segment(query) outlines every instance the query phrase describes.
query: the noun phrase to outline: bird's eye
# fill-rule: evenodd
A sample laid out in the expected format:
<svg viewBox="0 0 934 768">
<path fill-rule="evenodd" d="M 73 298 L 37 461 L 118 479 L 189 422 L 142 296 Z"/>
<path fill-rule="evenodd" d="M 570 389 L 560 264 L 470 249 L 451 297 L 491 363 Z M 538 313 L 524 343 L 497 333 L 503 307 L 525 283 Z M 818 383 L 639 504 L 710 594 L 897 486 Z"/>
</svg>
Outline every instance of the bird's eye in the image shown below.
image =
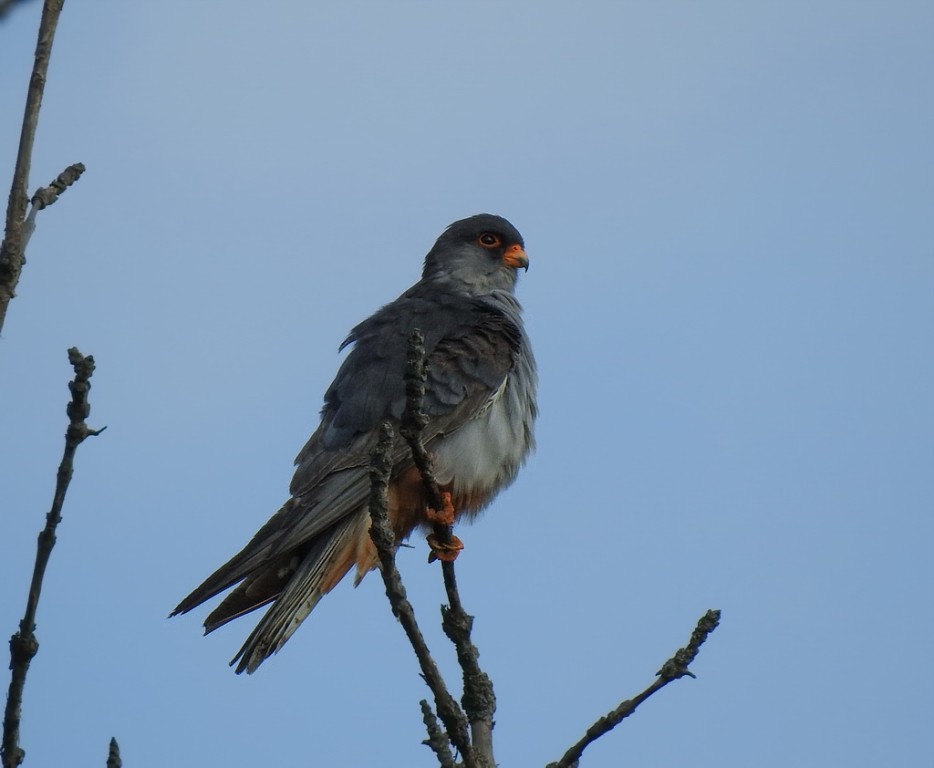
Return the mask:
<svg viewBox="0 0 934 768">
<path fill-rule="evenodd" d="M 502 243 L 501 239 L 497 235 L 490 233 L 483 233 L 478 237 L 478 242 L 482 247 L 491 249 L 499 247 Z"/>
</svg>

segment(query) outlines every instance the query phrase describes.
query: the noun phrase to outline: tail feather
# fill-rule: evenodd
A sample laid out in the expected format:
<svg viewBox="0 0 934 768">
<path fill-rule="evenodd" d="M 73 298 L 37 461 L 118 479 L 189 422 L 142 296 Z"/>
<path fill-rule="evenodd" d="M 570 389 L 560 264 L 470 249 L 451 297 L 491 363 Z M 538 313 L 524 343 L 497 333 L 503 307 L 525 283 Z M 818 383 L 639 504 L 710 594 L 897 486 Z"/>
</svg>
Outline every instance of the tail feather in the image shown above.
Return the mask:
<svg viewBox="0 0 934 768">
<path fill-rule="evenodd" d="M 254 574 L 277 570 L 280 563 L 287 563 L 300 542 L 276 552 L 275 547 L 284 532 L 288 530 L 289 520 L 300 511 L 297 499 L 293 497 L 287 501 L 273 517 L 257 532 L 246 546 L 212 574 L 176 606 L 170 616 L 186 613 L 243 580 L 253 583 Z M 259 607 L 276 594 L 267 595 L 267 600 L 256 603 L 253 608 Z M 244 609 L 239 615 L 248 611 Z"/>
<path fill-rule="evenodd" d="M 368 539 L 368 518 L 365 509 L 348 516 L 315 539 L 293 572 L 289 573 L 287 582 L 276 598 L 269 597 L 264 601 L 275 600 L 232 660 L 231 665 L 236 664 L 236 672 L 253 673 L 265 659 L 279 651 L 324 595 L 332 589 L 358 560 L 361 537 Z M 211 615 L 216 622 L 211 629 L 241 614 L 228 615 L 230 611 L 249 603 L 250 583 L 244 582 Z M 243 609 L 241 613 L 260 606 L 254 602 L 253 606 Z M 229 600 L 228 611 L 220 611 Z"/>
<path fill-rule="evenodd" d="M 205 635 L 229 622 L 263 606 L 274 600 L 283 590 L 291 577 L 298 568 L 308 547 L 306 547 L 279 558 L 253 575 L 249 576 L 227 595 L 224 599 L 208 616 L 204 621 Z"/>
</svg>

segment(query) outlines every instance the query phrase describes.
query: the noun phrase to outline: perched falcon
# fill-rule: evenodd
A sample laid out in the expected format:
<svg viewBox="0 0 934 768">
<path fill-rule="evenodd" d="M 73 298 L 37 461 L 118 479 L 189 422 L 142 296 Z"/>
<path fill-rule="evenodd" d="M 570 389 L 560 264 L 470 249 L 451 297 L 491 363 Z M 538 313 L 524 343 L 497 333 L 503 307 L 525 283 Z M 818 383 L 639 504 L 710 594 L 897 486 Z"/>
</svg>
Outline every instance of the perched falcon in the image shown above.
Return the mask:
<svg viewBox="0 0 934 768">
<path fill-rule="evenodd" d="M 405 404 L 404 376 L 409 338 L 416 328 L 424 334 L 428 373 L 423 409 L 429 420 L 422 437 L 434 460 L 437 480 L 453 505 L 455 519 L 471 519 L 513 480 L 534 444 L 533 429 L 536 412 L 536 366 L 514 293 L 518 270 L 529 267 L 522 236 L 505 218 L 482 213 L 449 225 L 426 256 L 421 281 L 353 329 L 341 347 L 353 346 L 325 395 L 320 424 L 298 456 L 289 499 L 241 550 L 179 604 L 172 615 L 188 611 L 230 587 L 238 585 L 205 620 L 206 633 L 268 603 L 272 604 L 231 663 L 250 673 L 281 648 L 319 601 L 355 566 L 357 584 L 378 562 L 370 537 L 368 508 L 370 455 L 385 420 L 398 426 Z M 432 518 L 421 480 L 404 440 L 396 439 L 388 498 L 390 520 L 399 543 L 418 526 L 429 527 Z"/>
</svg>

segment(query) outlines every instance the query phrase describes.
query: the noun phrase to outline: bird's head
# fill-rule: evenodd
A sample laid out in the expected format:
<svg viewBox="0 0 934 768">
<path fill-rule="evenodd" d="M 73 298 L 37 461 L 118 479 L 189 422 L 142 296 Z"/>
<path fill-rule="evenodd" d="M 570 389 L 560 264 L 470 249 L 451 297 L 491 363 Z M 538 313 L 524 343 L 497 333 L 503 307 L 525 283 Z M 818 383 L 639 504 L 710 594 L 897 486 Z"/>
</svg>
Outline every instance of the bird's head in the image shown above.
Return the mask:
<svg viewBox="0 0 934 768">
<path fill-rule="evenodd" d="M 522 236 L 510 222 L 503 218 L 492 214 L 480 214 L 452 223 L 438 239 L 426 257 L 422 278 L 424 282 L 444 283 L 446 287 L 464 291 L 473 295 L 483 295 L 498 289 L 512 291 L 516 282 L 518 269 L 527 269 L 529 263 Z"/>
</svg>

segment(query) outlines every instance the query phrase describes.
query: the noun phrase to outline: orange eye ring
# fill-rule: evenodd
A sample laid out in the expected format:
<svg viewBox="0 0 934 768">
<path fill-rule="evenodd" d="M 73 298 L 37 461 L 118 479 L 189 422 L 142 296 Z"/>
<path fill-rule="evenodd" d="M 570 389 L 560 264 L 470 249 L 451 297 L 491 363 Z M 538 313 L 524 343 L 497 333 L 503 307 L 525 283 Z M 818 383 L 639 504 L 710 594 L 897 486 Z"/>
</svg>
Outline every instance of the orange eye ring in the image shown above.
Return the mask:
<svg viewBox="0 0 934 768">
<path fill-rule="evenodd" d="M 480 246 L 489 249 L 499 248 L 502 244 L 502 241 L 500 237 L 492 233 L 487 232 L 480 235 L 477 241 Z"/>
</svg>

